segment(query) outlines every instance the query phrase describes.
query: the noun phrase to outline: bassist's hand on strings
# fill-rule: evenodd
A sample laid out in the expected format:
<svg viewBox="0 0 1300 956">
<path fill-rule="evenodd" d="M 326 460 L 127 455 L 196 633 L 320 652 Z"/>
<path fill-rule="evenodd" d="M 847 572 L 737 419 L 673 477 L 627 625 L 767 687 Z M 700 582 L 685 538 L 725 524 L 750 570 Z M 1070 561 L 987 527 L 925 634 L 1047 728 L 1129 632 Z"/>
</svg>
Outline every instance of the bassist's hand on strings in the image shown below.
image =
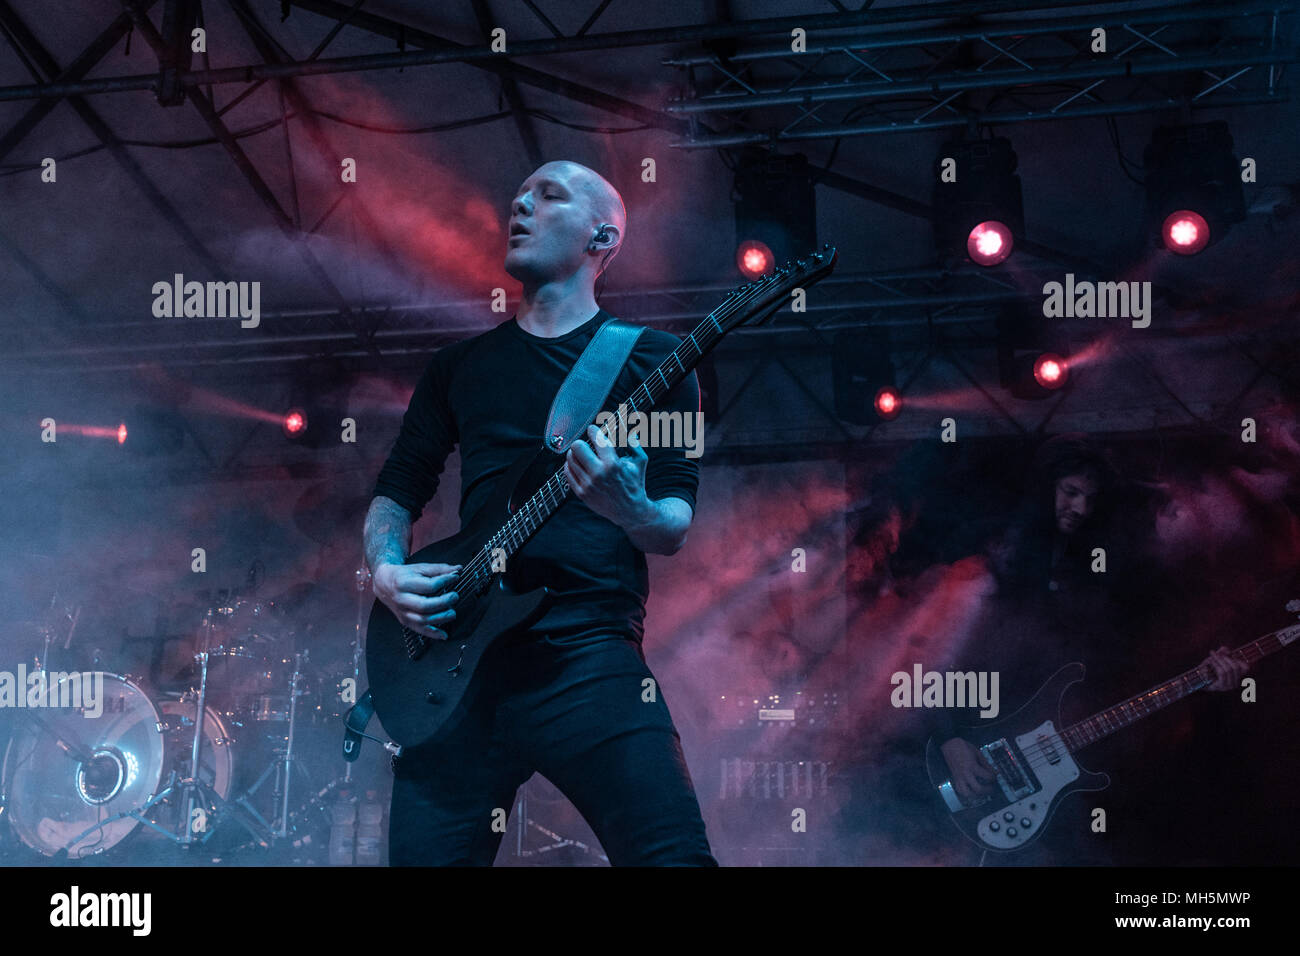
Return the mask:
<svg viewBox="0 0 1300 956">
<path fill-rule="evenodd" d="M 1214 682 L 1207 686 L 1209 690 L 1223 692 L 1239 689 L 1243 678 L 1247 672 L 1248 666 L 1244 661 L 1231 656 L 1231 650 L 1226 646 L 1221 646 L 1210 653 L 1201 666 L 1211 668 L 1215 676 Z"/>
<path fill-rule="evenodd" d="M 373 573 L 373 587 L 375 595 L 396 617 L 402 625 L 420 634 L 439 640 L 446 640 L 448 636 L 440 627 L 448 626 L 455 618 L 454 605 L 459 596 L 456 591 L 440 592 L 454 584 L 462 567 L 436 563 L 417 563 L 405 565 L 383 564 Z"/>
<path fill-rule="evenodd" d="M 963 802 L 970 803 L 991 791 L 995 776 L 984 757 L 976 747 L 960 737 L 954 737 L 942 744 L 940 748 L 949 767 L 952 785 Z"/>
</svg>

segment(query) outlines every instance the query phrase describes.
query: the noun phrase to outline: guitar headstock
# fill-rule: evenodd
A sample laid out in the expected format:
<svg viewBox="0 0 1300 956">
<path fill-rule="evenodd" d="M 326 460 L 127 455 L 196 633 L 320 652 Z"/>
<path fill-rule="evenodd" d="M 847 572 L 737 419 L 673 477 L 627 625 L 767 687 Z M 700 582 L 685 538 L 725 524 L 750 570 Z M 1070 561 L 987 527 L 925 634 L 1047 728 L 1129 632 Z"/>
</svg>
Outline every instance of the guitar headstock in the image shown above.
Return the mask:
<svg viewBox="0 0 1300 956">
<path fill-rule="evenodd" d="M 738 287 L 730 293 L 718 311 L 726 314 L 715 317 L 725 332 L 743 324 L 761 325 L 785 304 L 793 290 L 808 287 L 833 272 L 837 259 L 837 249 L 826 242 L 820 249 L 789 262 L 763 277 Z"/>
</svg>

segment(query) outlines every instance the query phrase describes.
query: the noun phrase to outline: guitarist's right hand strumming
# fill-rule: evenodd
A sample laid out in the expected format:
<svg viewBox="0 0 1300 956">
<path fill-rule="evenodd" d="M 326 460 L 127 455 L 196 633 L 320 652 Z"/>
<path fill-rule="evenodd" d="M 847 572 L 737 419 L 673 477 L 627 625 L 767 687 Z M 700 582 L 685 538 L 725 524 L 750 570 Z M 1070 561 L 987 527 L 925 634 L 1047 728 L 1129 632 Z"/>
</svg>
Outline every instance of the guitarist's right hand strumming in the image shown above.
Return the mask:
<svg viewBox="0 0 1300 956">
<path fill-rule="evenodd" d="M 407 628 L 438 640 L 446 640 L 448 635 L 437 626 L 450 624 L 457 614 L 453 607 L 459 596 L 456 591 L 446 591 L 457 579 L 461 566 L 433 563 L 417 563 L 408 565 L 383 564 L 373 572 L 373 587 L 375 595 L 395 616 Z"/>
<path fill-rule="evenodd" d="M 372 573 L 372 585 L 375 596 L 402 625 L 419 634 L 438 640 L 446 640 L 448 635 L 438 627 L 448 625 L 456 616 L 451 609 L 459 596 L 454 592 L 439 594 L 452 584 L 460 567 L 439 563 L 406 563 L 411 541 L 412 513 L 386 496 L 375 496 L 367 513 L 364 532 L 364 549 L 366 562 Z"/>
</svg>

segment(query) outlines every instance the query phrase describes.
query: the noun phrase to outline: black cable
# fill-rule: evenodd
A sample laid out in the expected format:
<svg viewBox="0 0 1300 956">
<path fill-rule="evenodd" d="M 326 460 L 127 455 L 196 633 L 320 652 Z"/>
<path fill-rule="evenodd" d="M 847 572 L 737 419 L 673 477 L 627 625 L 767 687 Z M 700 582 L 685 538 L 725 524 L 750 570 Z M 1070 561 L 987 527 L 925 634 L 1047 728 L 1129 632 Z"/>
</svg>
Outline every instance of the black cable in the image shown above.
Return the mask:
<svg viewBox="0 0 1300 956">
<path fill-rule="evenodd" d="M 1120 166 L 1125 175 L 1135 183 L 1145 188 L 1145 181 L 1133 175 L 1129 168 L 1131 164 L 1136 170 L 1138 166 L 1130 161 L 1124 156 L 1119 137 L 1117 125 L 1114 116 L 1105 117 L 1107 129 Z"/>
<path fill-rule="evenodd" d="M 566 121 L 540 110 L 530 108 L 525 110 L 528 115 L 575 130 L 587 132 L 613 134 L 642 131 L 654 128 L 649 124 L 627 127 L 611 127 L 593 126 Z"/>
<path fill-rule="evenodd" d="M 327 111 L 311 110 L 311 115 L 366 131 L 389 135 L 413 135 L 451 131 L 509 118 L 514 114 L 509 110 L 467 119 L 416 127 L 390 127 L 354 120 Z M 629 127 L 601 127 L 569 122 L 542 110 L 526 109 L 526 113 L 544 121 L 586 132 L 615 134 L 640 131 L 652 128 L 649 124 Z M 117 141 L 122 145 L 149 148 L 180 150 L 220 144 L 220 140 L 214 137 L 183 140 L 146 140 L 124 139 Z M 237 140 L 267 132 L 280 126 L 284 120 L 277 118 L 231 132 L 231 136 Z M 0 177 L 42 169 L 41 163 L 0 165 Z M 102 143 L 55 158 L 57 162 L 78 158 L 108 148 Z M 297 117 L 297 112 L 290 112 L 285 119 Z"/>
<path fill-rule="evenodd" d="M 507 110 L 479 117 L 439 124 L 417 127 L 391 127 L 357 121 L 327 111 L 311 110 L 312 115 L 351 127 L 377 133 L 395 135 L 418 134 L 453 130 L 495 121 L 511 116 L 511 111 Z"/>
</svg>

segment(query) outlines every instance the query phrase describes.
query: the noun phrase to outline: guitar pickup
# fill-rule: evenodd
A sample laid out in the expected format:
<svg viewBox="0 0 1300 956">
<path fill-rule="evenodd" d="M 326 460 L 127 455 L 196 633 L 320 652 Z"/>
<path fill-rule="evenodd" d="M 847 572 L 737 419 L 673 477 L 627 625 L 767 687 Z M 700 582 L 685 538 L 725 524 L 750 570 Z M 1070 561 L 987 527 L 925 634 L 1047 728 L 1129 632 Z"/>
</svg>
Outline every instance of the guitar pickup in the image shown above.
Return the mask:
<svg viewBox="0 0 1300 956">
<path fill-rule="evenodd" d="M 1024 765 L 1020 755 L 1004 737 L 980 747 L 981 751 L 995 771 L 999 785 L 1008 802 L 1014 802 L 1035 792 L 1038 788 L 1037 782 Z"/>
<path fill-rule="evenodd" d="M 429 639 L 403 626 L 403 638 L 405 650 L 409 659 L 413 661 L 418 660 L 429 647 Z"/>
</svg>

